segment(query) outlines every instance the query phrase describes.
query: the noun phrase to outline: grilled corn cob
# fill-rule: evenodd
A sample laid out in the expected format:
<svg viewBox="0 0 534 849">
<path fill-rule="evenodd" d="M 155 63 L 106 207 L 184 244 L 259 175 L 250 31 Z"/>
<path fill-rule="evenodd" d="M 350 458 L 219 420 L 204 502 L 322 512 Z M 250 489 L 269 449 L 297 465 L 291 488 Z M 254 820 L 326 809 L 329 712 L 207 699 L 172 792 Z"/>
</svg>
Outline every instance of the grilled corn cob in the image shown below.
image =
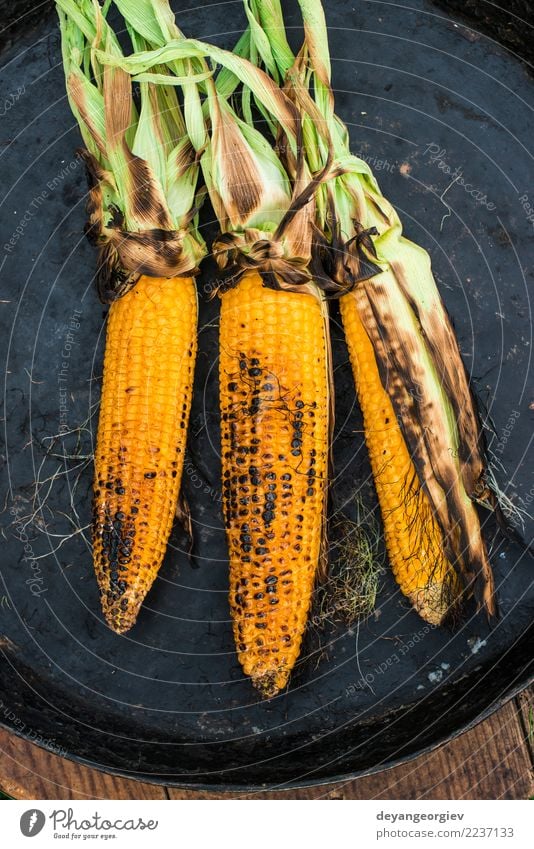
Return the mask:
<svg viewBox="0 0 534 849">
<path fill-rule="evenodd" d="M 100 63 L 99 48 L 108 49 L 115 60 L 122 58 L 121 46 L 106 19 L 108 8 L 90 0 L 57 0 L 67 95 L 87 147 L 79 152 L 86 166 L 89 180 L 87 237 L 99 248 L 97 287 L 101 301 L 111 304 L 107 332 L 102 396 L 95 457 L 93 516 L 93 560 L 106 622 L 120 633 L 130 629 L 162 562 L 178 501 L 191 399 L 196 350 L 197 300 L 193 276 L 206 248 L 195 227 L 195 194 L 199 170 L 174 88 L 163 84 L 169 77 L 162 68 L 158 85 L 141 82 L 139 113 L 132 99 L 132 80 L 125 70 Z M 134 50 L 141 37 L 129 28 Z"/>
<path fill-rule="evenodd" d="M 296 294 L 264 288 L 260 275 L 253 271 L 242 278 L 238 285 L 222 296 L 220 335 L 220 387 L 222 432 L 223 503 L 230 557 L 230 602 L 237 653 L 245 671 L 264 695 L 271 696 L 285 685 L 298 656 L 312 596 L 322 540 L 328 441 L 328 376 L 325 325 L 320 302 L 311 294 Z"/>
<path fill-rule="evenodd" d="M 93 542 L 94 564 L 102 599 L 102 608 L 108 624 L 119 633 L 127 630 L 134 624 L 141 604 L 156 576 L 162 561 L 174 518 L 181 480 L 192 391 L 196 349 L 197 301 L 195 284 L 191 278 L 162 279 L 143 277 L 129 293 L 111 305 L 107 331 L 103 387 L 95 459 Z"/>
<path fill-rule="evenodd" d="M 397 583 L 419 613 L 429 623 L 437 625 L 442 623 L 458 598 L 460 588 L 458 578 L 444 552 L 442 532 L 434 517 L 427 495 L 420 484 L 389 395 L 383 387 L 372 344 L 362 323 L 355 294 L 351 293 L 340 299 L 340 309 L 359 401 L 364 420 L 365 437 L 383 520 L 385 537 L 390 563 Z"/>
</svg>

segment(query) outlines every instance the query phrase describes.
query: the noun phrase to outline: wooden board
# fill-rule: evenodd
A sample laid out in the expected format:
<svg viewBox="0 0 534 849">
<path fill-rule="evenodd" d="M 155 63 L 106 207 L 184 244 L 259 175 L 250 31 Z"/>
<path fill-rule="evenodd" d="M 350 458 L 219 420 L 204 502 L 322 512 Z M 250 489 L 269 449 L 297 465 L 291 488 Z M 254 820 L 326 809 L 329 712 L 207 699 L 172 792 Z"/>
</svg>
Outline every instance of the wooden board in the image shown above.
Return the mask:
<svg viewBox="0 0 534 849">
<path fill-rule="evenodd" d="M 526 799 L 534 794 L 533 772 L 534 756 L 534 687 L 509 703 L 487 720 L 453 741 L 409 763 L 378 774 L 345 783 L 292 791 L 221 795 L 162 787 L 111 776 L 51 754 L 0 729 L 0 790 L 17 799 L 199 799 L 221 798 L 302 799 Z"/>
</svg>

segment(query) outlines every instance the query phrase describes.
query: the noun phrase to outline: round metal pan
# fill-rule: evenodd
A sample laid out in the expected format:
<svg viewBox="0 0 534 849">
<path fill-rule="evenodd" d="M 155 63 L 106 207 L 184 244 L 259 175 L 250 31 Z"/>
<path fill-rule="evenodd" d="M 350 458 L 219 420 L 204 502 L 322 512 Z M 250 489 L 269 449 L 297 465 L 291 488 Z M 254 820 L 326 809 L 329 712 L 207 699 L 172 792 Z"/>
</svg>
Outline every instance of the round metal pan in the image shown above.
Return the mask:
<svg viewBox="0 0 534 849">
<path fill-rule="evenodd" d="M 319 629 L 314 618 L 288 691 L 269 701 L 260 701 L 242 673 L 234 653 L 227 601 L 227 561 L 219 498 L 217 371 L 218 302 L 207 297 L 215 268 L 208 260 L 200 280 L 200 347 L 184 486 L 193 514 L 196 542 L 192 561 L 179 527 L 175 529 L 162 570 L 134 629 L 120 638 L 107 629 L 100 614 L 87 531 L 90 515 L 91 465 L 106 315 L 93 290 L 94 252 L 82 236 L 86 187 L 82 168 L 74 153 L 81 142 L 65 98 L 56 19 L 47 5 L 39 21 L 21 16 L 3 53 L 0 144 L 1 227 L 0 257 L 4 422 L 0 612 L 0 724 L 50 750 L 105 770 L 155 782 L 230 790 L 303 785 L 372 772 L 427 751 L 481 719 L 530 681 L 533 673 L 534 564 L 519 544 L 502 542 L 488 516 L 483 518 L 498 590 L 500 618 L 493 628 L 471 609 L 453 631 L 428 627 L 408 606 L 384 568 L 376 613 L 356 628 L 334 621 Z M 492 444 L 498 481 L 517 505 L 532 514 L 534 475 L 528 452 L 533 430 L 532 329 L 529 294 L 533 272 L 534 199 L 530 143 L 534 94 L 530 66 L 516 54 L 528 49 L 528 25 L 506 27 L 494 4 L 479 4 L 472 25 L 432 3 L 415 0 L 409 6 L 366 0 L 355 4 L 326 0 L 338 110 L 350 128 L 353 151 L 367 159 L 404 221 L 406 234 L 427 248 L 478 395 L 497 434 Z M 376 506 L 338 311 L 333 310 L 337 402 L 332 512 L 354 515 L 354 497 L 359 492 L 371 509 Z M 180 25 L 188 32 L 230 48 L 245 25 L 240 2 L 200 3 L 187 0 L 180 4 Z M 516 530 L 531 541 L 534 524 L 528 514 Z M 300 37 L 295 6 L 287 4 L 295 44 Z M 203 220 L 207 240 L 216 233 L 209 211 Z M 514 35 L 510 50 L 497 42 L 501 31 Z"/>
</svg>

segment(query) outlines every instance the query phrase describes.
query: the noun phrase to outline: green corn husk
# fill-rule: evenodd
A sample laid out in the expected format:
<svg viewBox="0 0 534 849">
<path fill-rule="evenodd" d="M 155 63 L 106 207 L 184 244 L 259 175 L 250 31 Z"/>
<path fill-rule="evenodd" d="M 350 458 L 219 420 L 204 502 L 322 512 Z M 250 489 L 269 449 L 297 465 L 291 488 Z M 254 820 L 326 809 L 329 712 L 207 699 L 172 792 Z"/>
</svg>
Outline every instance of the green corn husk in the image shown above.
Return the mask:
<svg viewBox="0 0 534 849">
<path fill-rule="evenodd" d="M 263 63 L 275 56 L 278 75 L 286 80 L 286 90 L 302 111 L 307 154 L 316 169 L 324 160 L 329 143 L 345 173 L 318 189 L 317 204 L 318 224 L 329 246 L 329 273 L 342 293 L 353 289 L 362 321 L 371 340 L 384 385 L 389 394 L 420 481 L 428 496 L 435 516 L 441 528 L 447 557 L 462 579 L 463 587 L 473 590 L 478 603 L 490 615 L 496 613 L 493 580 L 475 502 L 496 510 L 498 518 L 504 523 L 496 488 L 485 454 L 485 440 L 468 377 L 449 318 L 436 285 L 427 252 L 404 237 L 399 216 L 381 192 L 368 164 L 350 153 L 348 131 L 335 114 L 326 24 L 320 0 L 299 0 L 305 28 L 305 44 L 299 56 L 294 57 L 285 36 L 280 0 L 243 0 L 248 12 L 267 35 L 270 47 L 267 57 L 261 42 L 255 45 Z"/>
<path fill-rule="evenodd" d="M 327 158 L 319 174 L 312 174 L 302 153 L 302 132 L 299 110 L 269 76 L 239 54 L 250 49 L 251 39 L 247 36 L 241 39 L 234 53 L 184 37 L 175 24 L 166 0 L 118 0 L 117 5 L 129 26 L 150 48 L 125 58 L 112 49 L 95 50 L 97 58 L 106 68 L 126 71 L 135 82 L 181 86 L 184 94 L 184 117 L 189 136 L 198 153 L 207 189 L 221 227 L 222 238 L 213 246 L 216 259 L 228 275 L 224 285 L 234 285 L 246 268 L 262 266 L 266 282 L 293 290 L 319 292 L 310 270 L 314 209 L 313 196 L 318 184 L 328 179 L 340 167 Z M 242 102 L 246 112 L 252 97 L 273 126 L 278 126 L 292 167 L 290 176 L 276 152 L 252 124 L 238 116 L 227 99 L 240 82 L 244 87 Z M 214 83 L 207 65 L 207 59 L 224 67 Z M 200 84 L 192 85 L 184 80 L 191 71 L 197 71 Z M 164 67 L 172 76 L 163 75 L 156 69 Z"/>
<path fill-rule="evenodd" d="M 67 95 L 86 146 L 80 153 L 86 165 L 90 185 L 87 234 L 100 249 L 98 288 L 101 299 L 108 302 L 125 293 L 142 274 L 157 276 L 191 276 L 205 253 L 204 241 L 197 230 L 196 197 L 199 168 L 173 86 L 143 81 L 140 85 L 140 111 L 134 106 L 131 79 L 122 69 L 100 63 L 98 53 L 101 48 L 119 60 L 123 55 L 120 45 L 105 17 L 109 3 L 102 7 L 94 0 L 57 0 Z M 186 77 L 192 85 L 206 79 L 209 71 Z M 160 77 L 169 79 L 170 74 L 160 67 Z M 134 47 L 145 46 L 138 39 Z"/>
</svg>

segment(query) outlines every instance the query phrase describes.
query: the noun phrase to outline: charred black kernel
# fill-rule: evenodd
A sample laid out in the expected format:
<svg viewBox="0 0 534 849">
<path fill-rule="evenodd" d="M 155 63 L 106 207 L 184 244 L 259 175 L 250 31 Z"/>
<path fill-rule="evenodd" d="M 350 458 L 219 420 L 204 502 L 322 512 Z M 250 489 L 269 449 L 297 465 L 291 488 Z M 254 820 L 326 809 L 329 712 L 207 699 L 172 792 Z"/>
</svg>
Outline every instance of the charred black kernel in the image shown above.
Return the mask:
<svg viewBox="0 0 534 849">
<path fill-rule="evenodd" d="M 268 487 L 267 487 L 270 492 L 272 492 L 276 491 L 276 485 L 274 484 L 269 484 Z"/>
<path fill-rule="evenodd" d="M 112 482 L 107 482 L 105 485 L 106 488 L 110 490 L 114 488 L 112 487 L 114 486 Z"/>
<path fill-rule="evenodd" d="M 290 480 L 291 478 L 291 474 L 287 473 L 286 473 L 281 476 L 282 481 L 283 480 Z"/>
<path fill-rule="evenodd" d="M 262 537 L 258 539 L 258 544 L 261 545 L 265 545 L 266 541 L 263 537 Z"/>
<path fill-rule="evenodd" d="M 299 411 L 295 413 L 294 414 L 294 418 L 298 420 L 302 419 L 303 415 L 303 413 Z"/>
<path fill-rule="evenodd" d="M 241 531 L 244 533 L 247 533 L 250 529 L 248 523 L 244 523 L 241 527 Z"/>
<path fill-rule="evenodd" d="M 252 495 L 252 501 L 253 503 L 257 503 L 261 501 L 260 496 L 256 495 Z"/>
<path fill-rule="evenodd" d="M 297 430 L 297 431 L 302 429 L 304 425 L 305 424 L 301 421 L 295 421 L 293 424 L 294 429 Z"/>
<path fill-rule="evenodd" d="M 265 383 L 262 388 L 266 392 L 275 390 L 273 385 L 269 383 Z"/>
<path fill-rule="evenodd" d="M 251 481 L 252 485 L 256 486 L 260 486 L 261 484 L 261 478 L 257 476 L 253 476 L 251 479 Z"/>
<path fill-rule="evenodd" d="M 252 537 L 249 535 L 251 534 L 243 533 L 240 538 L 242 543 L 251 543 L 252 541 Z"/>
<path fill-rule="evenodd" d="M 249 473 L 251 476 L 258 475 L 259 471 L 259 470 L 256 466 L 252 465 L 249 468 Z"/>
<path fill-rule="evenodd" d="M 144 477 L 147 479 L 152 479 L 156 477 L 156 472 L 148 472 L 144 474 Z"/>
<path fill-rule="evenodd" d="M 259 556 L 262 556 L 268 553 L 268 549 L 262 546 L 260 546 L 255 549 L 255 554 Z"/>
<path fill-rule="evenodd" d="M 256 454 L 258 453 L 259 449 L 256 447 L 251 447 L 250 449 L 250 453 L 255 455 Z"/>
<path fill-rule="evenodd" d="M 246 461 L 247 460 L 243 457 L 238 456 L 237 458 L 236 456 L 236 463 L 239 465 L 244 465 Z"/>
<path fill-rule="evenodd" d="M 279 602 L 278 598 L 273 598 L 269 600 L 270 605 L 275 605 L 279 603 Z"/>
<path fill-rule="evenodd" d="M 238 593 L 236 593 L 235 598 L 235 602 L 238 604 L 242 604 L 244 600 L 244 598 L 242 594 Z"/>
<path fill-rule="evenodd" d="M 252 551 L 252 546 L 249 544 L 242 544 L 242 548 L 243 552 L 248 553 Z"/>
<path fill-rule="evenodd" d="M 255 623 L 255 627 L 258 629 L 264 629 L 267 627 L 265 623 Z"/>
<path fill-rule="evenodd" d="M 255 445 L 259 445 L 260 444 L 260 440 L 256 438 L 252 438 L 251 440 L 251 444 Z"/>
<path fill-rule="evenodd" d="M 120 603 L 120 606 L 122 610 L 126 610 L 128 606 L 128 599 L 122 599 Z"/>
<path fill-rule="evenodd" d="M 315 457 L 317 452 L 316 453 L 316 449 L 311 449 L 310 452 L 310 456 Z"/>
<path fill-rule="evenodd" d="M 241 359 L 239 363 L 239 366 L 241 370 L 242 370 L 246 369 L 247 365 L 246 361 L 242 359 Z"/>
<path fill-rule="evenodd" d="M 316 470 L 312 468 L 308 469 L 307 475 L 310 477 L 312 477 L 316 475 Z"/>
<path fill-rule="evenodd" d="M 274 584 L 276 584 L 279 578 L 275 575 L 270 575 L 265 579 L 265 583 L 269 585 Z"/>
<path fill-rule="evenodd" d="M 119 576 L 118 571 L 112 571 L 110 575 L 111 581 L 115 582 L 118 581 Z"/>
<path fill-rule="evenodd" d="M 238 388 L 238 384 L 234 382 L 230 382 L 228 385 L 228 390 L 234 392 L 232 391 L 236 391 Z"/>
<path fill-rule="evenodd" d="M 250 497 L 246 496 L 244 496 L 239 499 L 239 504 L 244 506 L 249 504 L 250 500 Z"/>
<path fill-rule="evenodd" d="M 266 588 L 266 592 L 269 594 L 273 594 L 277 592 L 276 587 L 277 586 L 269 586 Z"/>
<path fill-rule="evenodd" d="M 292 453 L 293 456 L 299 456 L 301 453 L 300 449 L 293 449 L 291 453 Z"/>
<path fill-rule="evenodd" d="M 243 577 L 239 579 L 242 586 L 247 586 L 249 582 L 248 579 L 249 578 Z"/>
<path fill-rule="evenodd" d="M 305 406 L 303 402 L 301 400 L 297 400 L 295 404 L 295 405 L 297 409 L 301 409 Z"/>
<path fill-rule="evenodd" d="M 314 488 L 311 487 L 307 489 L 306 495 L 310 497 L 313 496 L 315 491 Z"/>
<path fill-rule="evenodd" d="M 256 367 L 252 367 L 254 368 L 249 368 L 248 371 L 249 376 L 253 377 L 257 377 L 261 375 L 261 369 Z"/>
<path fill-rule="evenodd" d="M 176 470 L 172 470 L 171 474 L 172 478 L 175 478 L 177 476 L 177 472 Z"/>
<path fill-rule="evenodd" d="M 119 522 L 123 521 L 126 517 L 124 513 L 119 511 L 115 515 L 115 519 Z"/>
<path fill-rule="evenodd" d="M 292 448 L 300 448 L 302 441 L 300 438 L 294 438 L 291 444 Z"/>
<path fill-rule="evenodd" d="M 238 478 L 238 483 L 241 484 L 246 484 L 248 481 L 248 476 L 246 475 L 240 475 Z"/>
<path fill-rule="evenodd" d="M 261 592 L 259 592 L 254 594 L 254 599 L 259 600 L 263 599 L 264 598 L 264 594 Z"/>
<path fill-rule="evenodd" d="M 276 499 L 276 494 L 273 492 L 267 492 L 265 495 L 265 500 L 269 502 L 275 501 Z"/>
<path fill-rule="evenodd" d="M 265 476 L 267 480 L 269 480 L 271 481 L 276 479 L 276 474 L 273 472 L 268 472 Z"/>
<path fill-rule="evenodd" d="M 251 561 L 251 560 L 250 556 L 246 555 L 241 555 L 241 561 L 244 563 L 250 563 Z"/>
<path fill-rule="evenodd" d="M 304 520 L 304 516 L 301 514 L 297 514 L 296 519 L 299 522 L 303 522 Z"/>
<path fill-rule="evenodd" d="M 262 516 L 263 519 L 266 524 L 270 524 L 273 521 L 274 517 L 274 513 L 271 511 L 264 511 L 263 515 Z"/>
<path fill-rule="evenodd" d="M 258 366 L 260 362 L 259 359 L 255 358 L 251 358 L 250 361 L 251 365 L 254 366 Z"/>
<path fill-rule="evenodd" d="M 237 450 L 238 450 L 238 452 L 246 454 L 248 451 L 249 450 L 247 446 L 239 446 Z"/>
</svg>

